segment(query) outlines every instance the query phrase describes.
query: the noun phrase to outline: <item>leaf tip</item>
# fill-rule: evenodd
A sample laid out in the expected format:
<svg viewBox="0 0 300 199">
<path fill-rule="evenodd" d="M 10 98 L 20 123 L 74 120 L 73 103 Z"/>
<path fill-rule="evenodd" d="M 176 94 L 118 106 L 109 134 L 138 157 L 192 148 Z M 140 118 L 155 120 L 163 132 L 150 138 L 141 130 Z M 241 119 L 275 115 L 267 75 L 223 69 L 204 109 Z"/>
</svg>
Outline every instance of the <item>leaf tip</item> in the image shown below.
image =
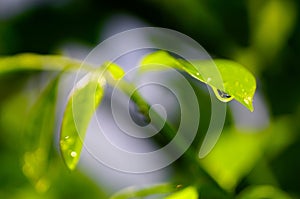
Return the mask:
<svg viewBox="0 0 300 199">
<path fill-rule="evenodd" d="M 250 112 L 253 112 L 254 110 L 253 102 L 253 98 L 245 98 L 242 103 Z"/>
<path fill-rule="evenodd" d="M 252 112 L 254 112 L 254 108 L 252 102 L 250 106 L 249 105 L 249 110 Z"/>
</svg>

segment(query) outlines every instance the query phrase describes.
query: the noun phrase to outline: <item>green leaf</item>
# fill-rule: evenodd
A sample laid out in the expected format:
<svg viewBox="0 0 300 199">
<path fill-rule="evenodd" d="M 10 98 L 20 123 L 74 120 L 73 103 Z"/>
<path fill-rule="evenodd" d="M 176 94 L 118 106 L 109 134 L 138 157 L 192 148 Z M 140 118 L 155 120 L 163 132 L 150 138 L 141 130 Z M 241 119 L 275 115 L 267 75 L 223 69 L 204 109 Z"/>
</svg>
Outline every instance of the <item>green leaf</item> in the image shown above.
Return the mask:
<svg viewBox="0 0 300 199">
<path fill-rule="evenodd" d="M 198 193 L 196 188 L 194 187 L 188 187 L 171 195 L 165 198 L 166 199 L 198 199 Z"/>
<path fill-rule="evenodd" d="M 253 75 L 244 67 L 238 63 L 229 60 L 215 59 L 214 61 L 222 77 L 224 87 L 223 89 L 218 86 L 218 84 L 213 81 L 214 77 L 211 77 L 211 82 L 209 82 L 207 77 L 205 83 L 226 93 L 227 93 L 246 107 L 251 111 L 253 111 L 253 107 L 252 103 L 256 88 L 256 81 Z M 197 62 L 193 62 L 194 65 L 199 66 L 198 68 L 204 71 L 200 73 L 206 73 L 210 73 L 204 70 L 209 70 L 210 63 L 205 61 L 201 61 Z"/>
<path fill-rule="evenodd" d="M 296 4 L 294 1 L 265 1 L 260 4 L 254 2 L 250 2 L 249 11 L 251 23 L 251 28 L 252 32 L 251 37 L 252 44 L 251 46 L 255 52 L 265 60 L 275 59 L 274 58 L 280 51 L 288 41 L 290 35 L 297 22 L 297 18 L 298 12 Z M 280 19 L 281 23 L 277 24 Z"/>
<path fill-rule="evenodd" d="M 207 85 L 211 86 L 217 97 L 219 99 L 222 101 L 227 102 L 234 98 L 242 104 L 251 111 L 253 111 L 253 107 L 252 103 L 254 94 L 256 89 L 256 81 L 254 77 L 246 68 L 239 64 L 233 61 L 228 60 L 218 59 L 214 60 L 213 62 L 209 60 L 189 61 L 189 62 L 180 59 L 176 59 L 166 52 L 162 51 L 158 51 L 145 56 L 141 62 L 141 70 L 143 71 L 151 69 L 152 70 L 163 68 L 171 67 L 177 69 L 182 70 L 188 73 L 188 74 L 202 82 L 206 83 Z"/>
<path fill-rule="evenodd" d="M 116 64 L 112 62 L 107 62 L 105 63 L 104 63 L 103 67 L 105 67 L 105 68 L 114 79 L 114 80 L 118 80 L 122 79 L 122 78 L 125 74 L 125 72 L 121 67 Z"/>
<path fill-rule="evenodd" d="M 278 199 L 293 199 L 288 194 L 281 190 L 277 188 L 267 185 L 262 185 L 260 186 L 255 186 L 247 188 L 243 191 L 241 193 L 237 198 L 238 199 Z"/>
<path fill-rule="evenodd" d="M 292 120 L 286 117 L 282 117 L 271 121 L 270 126 L 267 128 L 260 131 L 254 130 L 249 130 L 245 131 L 239 130 L 233 127 L 225 128 L 217 143 L 209 154 L 204 158 L 199 160 L 199 162 L 208 173 L 217 181 L 220 186 L 229 191 L 233 191 L 240 181 L 251 172 L 253 174 L 254 169 L 262 160 L 267 161 L 279 155 L 284 149 L 292 144 L 296 140 L 297 131 L 292 124 Z M 272 179 L 272 174 L 269 174 L 266 170 L 262 173 L 258 173 L 259 177 L 265 180 L 271 176 Z"/>
<path fill-rule="evenodd" d="M 0 75 L 11 72 L 24 71 L 40 71 L 44 70 L 53 71 L 62 71 L 67 69 L 72 70 L 77 69 L 81 67 L 81 62 L 77 60 L 72 59 L 58 55 L 41 55 L 35 54 L 28 53 L 24 54 L 20 54 L 13 56 L 4 57 L 0 57 Z"/>
<path fill-rule="evenodd" d="M 33 107 L 32 107 L 28 117 L 23 138 L 24 144 L 23 165 L 23 172 L 28 179 L 33 183 L 37 191 L 44 192 L 50 187 L 52 175 L 50 173 L 56 163 L 54 155 L 53 139 L 54 137 L 55 115 L 56 98 L 57 94 L 57 88 L 60 75 L 51 81 Z"/>
<path fill-rule="evenodd" d="M 261 158 L 263 151 L 262 146 L 264 139 L 266 135 L 262 133 L 242 133 L 238 131 L 234 128 L 225 128 L 223 132 L 213 150 L 204 158 L 200 160 L 199 159 L 200 163 L 204 168 L 223 188 L 227 190 L 232 191 L 242 177 L 249 173 L 259 158 Z"/>
<path fill-rule="evenodd" d="M 87 74 L 77 83 L 75 87 L 71 93 L 65 110 L 61 127 L 60 143 L 60 147 L 63 158 L 67 166 L 70 170 L 74 170 L 79 160 L 84 138 L 90 121 L 97 107 L 100 103 L 104 93 L 104 86 L 105 82 L 99 71 L 95 71 Z"/>
<path fill-rule="evenodd" d="M 141 188 L 130 187 L 120 191 L 109 198 L 112 199 L 126 199 L 137 198 L 142 198 L 155 195 L 162 194 L 168 194 L 175 191 L 176 189 L 176 187 L 174 185 L 170 184 L 160 184 L 149 187 Z"/>
</svg>

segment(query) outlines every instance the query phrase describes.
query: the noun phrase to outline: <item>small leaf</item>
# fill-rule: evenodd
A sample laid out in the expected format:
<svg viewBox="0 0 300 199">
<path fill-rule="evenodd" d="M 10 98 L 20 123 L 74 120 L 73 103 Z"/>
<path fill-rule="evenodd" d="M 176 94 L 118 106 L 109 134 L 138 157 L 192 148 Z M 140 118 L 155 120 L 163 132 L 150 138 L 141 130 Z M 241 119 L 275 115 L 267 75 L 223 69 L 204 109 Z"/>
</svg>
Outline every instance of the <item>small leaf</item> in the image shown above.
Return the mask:
<svg viewBox="0 0 300 199">
<path fill-rule="evenodd" d="M 65 110 L 61 127 L 60 144 L 61 152 L 64 160 L 66 164 L 70 170 L 74 170 L 79 160 L 84 138 L 90 121 L 97 107 L 100 103 L 103 96 L 104 90 L 103 85 L 104 87 L 105 82 L 103 78 L 99 72 L 91 72 L 86 75 L 77 83 L 70 96 Z"/>
<path fill-rule="evenodd" d="M 51 183 L 51 175 L 49 171 L 53 169 L 55 165 L 55 160 L 53 142 L 54 135 L 55 117 L 55 110 L 57 90 L 58 81 L 60 76 L 59 76 L 52 80 L 43 92 L 39 99 L 34 105 L 31 110 L 28 117 L 28 121 L 26 124 L 23 139 L 25 140 L 24 144 L 23 165 L 23 172 L 28 179 L 33 183 L 37 191 L 42 192 L 46 191 L 49 187 Z"/>
<path fill-rule="evenodd" d="M 164 67 L 170 67 L 179 69 L 182 67 L 180 62 L 173 57 L 171 55 L 164 51 L 157 51 L 153 53 L 151 53 L 149 54 L 142 58 L 144 59 L 141 60 L 140 67 L 141 71 L 158 70 L 167 69 Z M 164 66 L 163 68 L 161 67 Z"/>
<path fill-rule="evenodd" d="M 188 187 L 171 195 L 165 198 L 166 199 L 198 199 L 198 193 L 195 187 Z"/>
<path fill-rule="evenodd" d="M 203 82 L 212 87 L 216 95 L 221 101 L 225 102 L 229 101 L 234 98 L 246 107 L 251 111 L 253 111 L 253 107 L 252 103 L 254 94 L 256 89 L 256 81 L 252 74 L 243 66 L 233 61 L 227 60 L 217 59 L 213 61 L 208 60 L 190 61 L 188 62 L 184 60 L 174 58 L 166 52 L 162 51 L 158 51 L 145 56 L 141 63 L 141 70 L 143 71 L 151 69 L 157 69 L 162 68 L 160 65 L 166 66 L 185 71 L 186 72 L 193 77 Z M 162 67 L 165 69 L 167 67 Z"/>
</svg>

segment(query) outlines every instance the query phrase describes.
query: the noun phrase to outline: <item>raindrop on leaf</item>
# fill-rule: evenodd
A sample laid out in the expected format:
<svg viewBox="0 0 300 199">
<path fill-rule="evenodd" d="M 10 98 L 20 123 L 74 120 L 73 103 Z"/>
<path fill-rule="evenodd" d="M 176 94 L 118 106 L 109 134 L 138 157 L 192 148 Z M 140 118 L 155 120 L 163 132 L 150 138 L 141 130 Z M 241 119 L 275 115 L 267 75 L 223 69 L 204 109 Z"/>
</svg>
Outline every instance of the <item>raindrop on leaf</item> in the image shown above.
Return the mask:
<svg viewBox="0 0 300 199">
<path fill-rule="evenodd" d="M 231 101 L 234 97 L 230 95 L 225 92 L 220 90 L 213 87 L 212 88 L 216 96 L 219 100 L 223 102 L 227 102 Z"/>
</svg>

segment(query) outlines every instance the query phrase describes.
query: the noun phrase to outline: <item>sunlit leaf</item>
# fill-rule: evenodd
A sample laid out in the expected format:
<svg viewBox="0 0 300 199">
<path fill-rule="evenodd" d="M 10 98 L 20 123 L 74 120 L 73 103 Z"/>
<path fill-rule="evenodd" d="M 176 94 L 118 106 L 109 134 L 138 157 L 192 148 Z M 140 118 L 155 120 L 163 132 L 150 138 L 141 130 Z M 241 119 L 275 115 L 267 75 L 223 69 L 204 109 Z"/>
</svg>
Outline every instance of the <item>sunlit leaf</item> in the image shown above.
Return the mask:
<svg viewBox="0 0 300 199">
<path fill-rule="evenodd" d="M 171 195 L 167 197 L 164 198 L 166 199 L 198 199 L 198 193 L 196 188 L 194 187 L 188 187 Z"/>
<path fill-rule="evenodd" d="M 124 70 L 119 66 L 116 64 L 112 62 L 108 62 L 104 64 L 103 67 L 105 67 L 105 68 L 114 79 L 117 80 L 121 79 L 125 74 Z"/>
<path fill-rule="evenodd" d="M 265 185 L 261 185 L 263 186 L 258 186 L 250 187 L 243 191 L 237 198 L 238 199 L 293 199 L 288 194 L 281 190 L 277 188 L 271 186 Z"/>
<path fill-rule="evenodd" d="M 42 55 L 27 53 L 25 54 L 20 54 L 13 56 L 4 57 L 0 57 L 0 75 L 11 72 L 24 71 L 40 71 L 45 70 L 56 71 L 60 71 L 68 69 L 77 69 L 81 66 L 81 62 L 77 60 L 72 59 L 58 55 Z"/>
<path fill-rule="evenodd" d="M 97 107 L 100 103 L 103 96 L 104 90 L 104 86 L 105 82 L 103 78 L 99 72 L 95 71 L 87 74 L 77 83 L 71 93 L 65 110 L 61 127 L 60 144 L 61 152 L 64 160 L 69 169 L 74 170 L 79 160 L 84 138 L 89 124 L 92 117 Z"/>
<path fill-rule="evenodd" d="M 164 51 L 157 51 L 144 56 L 143 59 L 141 61 L 140 68 L 142 71 L 155 70 L 162 70 L 167 68 L 162 68 L 162 66 L 172 67 L 175 68 L 180 69 L 182 66 L 180 62 L 168 53 Z"/>
<path fill-rule="evenodd" d="M 112 199 L 122 199 L 141 198 L 157 195 L 168 194 L 175 191 L 176 189 L 176 187 L 174 185 L 170 184 L 160 184 L 152 186 L 141 188 L 134 187 L 130 187 L 120 191 L 109 198 Z"/>
<path fill-rule="evenodd" d="M 141 63 L 141 69 L 144 70 L 164 68 L 167 68 L 162 66 L 172 67 L 186 72 L 190 75 L 212 87 L 216 95 L 220 100 L 225 102 L 229 101 L 234 98 L 250 110 L 253 111 L 253 107 L 252 103 L 254 94 L 256 89 L 256 81 L 254 77 L 246 68 L 239 64 L 233 61 L 227 60 L 217 59 L 212 62 L 208 60 L 190 61 L 188 62 L 180 59 L 176 59 L 167 53 L 163 51 L 158 51 L 145 56 Z"/>
<path fill-rule="evenodd" d="M 57 88 L 59 77 L 58 77 L 51 81 L 40 97 L 36 103 L 31 109 L 29 116 L 26 123 L 24 136 L 23 139 L 25 140 L 24 145 L 25 146 L 23 158 L 23 171 L 26 176 L 31 180 L 38 192 L 42 192 L 46 191 L 49 187 L 51 183 L 51 176 L 50 172 L 55 164 L 54 153 L 53 140 L 54 136 L 55 116 L 55 108 L 56 102 Z"/>
</svg>

